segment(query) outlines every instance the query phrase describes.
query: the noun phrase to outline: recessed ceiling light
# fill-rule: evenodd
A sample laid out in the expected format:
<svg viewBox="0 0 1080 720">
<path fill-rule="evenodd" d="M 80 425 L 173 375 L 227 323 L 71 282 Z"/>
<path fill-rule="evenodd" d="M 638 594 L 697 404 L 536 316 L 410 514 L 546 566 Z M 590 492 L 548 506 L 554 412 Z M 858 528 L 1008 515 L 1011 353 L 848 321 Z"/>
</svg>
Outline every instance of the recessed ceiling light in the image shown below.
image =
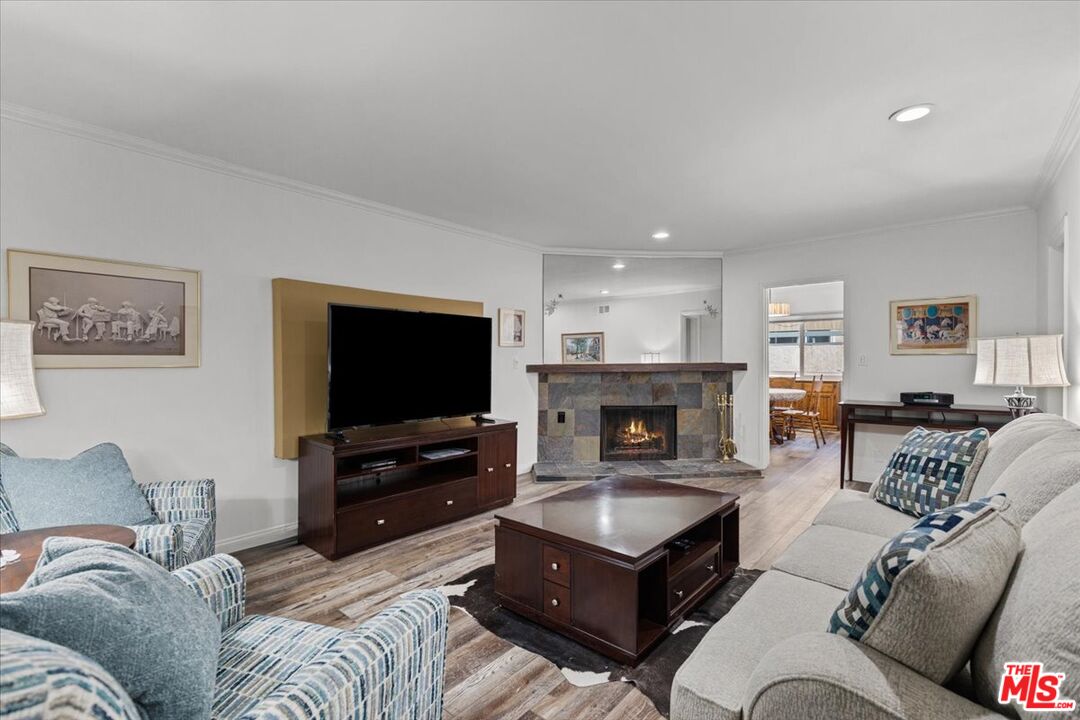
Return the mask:
<svg viewBox="0 0 1080 720">
<path fill-rule="evenodd" d="M 899 109 L 890 115 L 888 119 L 903 123 L 914 121 L 929 115 L 933 108 L 933 104 L 925 103 Z"/>
<path fill-rule="evenodd" d="M 664 230 L 653 233 L 651 237 L 655 240 L 665 240 L 670 238 L 670 233 Z"/>
<path fill-rule="evenodd" d="M 625 268 L 627 266 L 621 261 L 616 261 L 612 266 L 613 269 L 620 270 Z"/>
<path fill-rule="evenodd" d="M 601 295 L 605 295 L 609 294 L 609 290 L 603 289 L 599 291 Z"/>
</svg>

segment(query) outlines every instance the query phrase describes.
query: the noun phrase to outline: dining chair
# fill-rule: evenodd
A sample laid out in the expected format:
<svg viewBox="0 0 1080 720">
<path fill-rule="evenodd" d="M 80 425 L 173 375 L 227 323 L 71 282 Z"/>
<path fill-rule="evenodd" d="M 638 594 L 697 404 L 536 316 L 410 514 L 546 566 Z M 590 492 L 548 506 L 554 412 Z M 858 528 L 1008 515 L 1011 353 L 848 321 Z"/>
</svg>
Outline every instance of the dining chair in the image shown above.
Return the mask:
<svg viewBox="0 0 1080 720">
<path fill-rule="evenodd" d="M 821 413 L 821 402 L 824 384 L 823 375 L 813 376 L 811 391 L 810 389 L 800 408 L 793 408 L 783 412 L 789 431 L 796 434 L 801 431 L 810 431 L 814 438 L 816 448 L 820 448 L 826 441 L 820 417 Z"/>
</svg>

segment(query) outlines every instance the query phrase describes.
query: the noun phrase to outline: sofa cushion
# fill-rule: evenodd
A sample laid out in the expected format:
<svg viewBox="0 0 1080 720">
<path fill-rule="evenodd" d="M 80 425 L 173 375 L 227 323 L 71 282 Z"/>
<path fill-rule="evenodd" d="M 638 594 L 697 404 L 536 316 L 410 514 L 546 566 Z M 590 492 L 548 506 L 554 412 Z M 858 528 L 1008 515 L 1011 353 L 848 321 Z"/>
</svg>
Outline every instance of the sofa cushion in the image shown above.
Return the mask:
<svg viewBox="0 0 1080 720">
<path fill-rule="evenodd" d="M 950 506 L 967 493 L 979 471 L 988 448 L 989 432 L 983 428 L 960 432 L 945 432 L 916 427 L 907 434 L 892 455 L 884 471 L 872 489 L 873 499 L 916 517 Z"/>
<path fill-rule="evenodd" d="M 1065 430 L 1075 430 L 1077 426 L 1069 421 L 1057 415 L 1042 413 L 1034 413 L 1011 421 L 990 437 L 989 450 L 969 493 L 970 497 L 982 497 L 994 493 L 991 489 L 1005 469 L 1023 453 L 1037 443 Z M 965 495 L 961 500 L 969 499 Z"/>
<path fill-rule="evenodd" d="M 741 720 L 743 700 L 750 676 L 759 661 L 772 646 L 787 638 L 804 632 L 820 630 L 844 594 L 841 590 L 771 569 L 760 577 L 728 613 L 712 627 L 674 677 L 671 699 L 671 717 L 699 720 Z"/>
<path fill-rule="evenodd" d="M 810 580 L 827 584 L 846 591 L 866 567 L 867 560 L 880 550 L 886 541 L 880 536 L 827 525 L 813 525 L 795 539 L 773 564 L 771 568 Z"/>
<path fill-rule="evenodd" d="M 110 443 L 103 443 L 87 450 L 70 459 L 24 458 L 0 453 L 0 473 L 9 502 L 21 530 L 66 525 L 92 523 L 127 525 L 151 524 L 158 522 L 147 500 L 136 483 L 120 448 Z"/>
<path fill-rule="evenodd" d="M 1010 498 L 1010 505 L 1007 511 L 1021 524 L 1026 523 L 1051 501 L 1066 490 L 1080 482 L 1080 428 L 1074 428 L 1053 435 L 1037 443 L 1024 452 L 1003 471 L 991 488 L 993 493 L 1004 493 Z"/>
<path fill-rule="evenodd" d="M 100 663 L 122 686 L 150 720 L 182 720 L 210 716 L 220 635 L 217 617 L 185 584 L 151 561 L 120 545 L 78 538 L 54 537 L 46 539 L 38 565 L 21 590 L 0 595 L 0 626 L 68 647 Z"/>
<path fill-rule="evenodd" d="M 944 683 L 962 667 L 1004 589 L 1020 546 L 1019 528 L 1000 511 L 1006 501 L 1002 495 L 958 504 L 922 517 L 912 528 L 897 535 L 872 558 L 828 623 L 828 631 L 855 639 L 904 664 L 937 683 Z"/>
<path fill-rule="evenodd" d="M 847 489 L 840 489 L 828 502 L 815 518 L 812 524 L 834 526 L 880 536 L 883 542 L 897 533 L 911 527 L 916 519 L 895 509 L 877 502 L 868 493 Z"/>
<path fill-rule="evenodd" d="M 0 629 L 0 703 L 4 716 L 23 718 L 92 718 L 96 720 L 141 720 L 139 710 L 118 682 L 97 663 L 69 648 L 9 630 Z"/>
<path fill-rule="evenodd" d="M 1032 518 L 1022 529 L 1022 549 L 1001 599 L 977 644 L 971 661 L 972 677 L 976 698 L 983 704 L 1019 718 L 1016 705 L 1002 706 L 996 703 L 1003 666 L 1006 662 L 1035 661 L 1044 663 L 1044 673 L 1065 673 L 1060 695 L 1080 702 L 1080 530 L 1080 485 L 1074 485 L 1052 501 Z"/>
</svg>

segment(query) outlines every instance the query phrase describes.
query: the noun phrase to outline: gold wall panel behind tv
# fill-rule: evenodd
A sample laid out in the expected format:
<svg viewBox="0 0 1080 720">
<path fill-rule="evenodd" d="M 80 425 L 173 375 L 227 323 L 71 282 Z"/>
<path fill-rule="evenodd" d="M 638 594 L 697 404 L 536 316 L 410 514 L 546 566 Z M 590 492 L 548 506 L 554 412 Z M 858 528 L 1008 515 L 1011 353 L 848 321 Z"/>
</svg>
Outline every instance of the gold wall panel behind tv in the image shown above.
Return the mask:
<svg viewBox="0 0 1080 720">
<path fill-rule="evenodd" d="M 327 305 L 332 303 L 477 316 L 483 316 L 483 303 L 384 292 L 275 277 L 272 281 L 273 309 L 274 396 L 275 428 L 275 457 L 293 459 L 298 457 L 298 437 L 325 431 L 327 412 Z"/>
</svg>

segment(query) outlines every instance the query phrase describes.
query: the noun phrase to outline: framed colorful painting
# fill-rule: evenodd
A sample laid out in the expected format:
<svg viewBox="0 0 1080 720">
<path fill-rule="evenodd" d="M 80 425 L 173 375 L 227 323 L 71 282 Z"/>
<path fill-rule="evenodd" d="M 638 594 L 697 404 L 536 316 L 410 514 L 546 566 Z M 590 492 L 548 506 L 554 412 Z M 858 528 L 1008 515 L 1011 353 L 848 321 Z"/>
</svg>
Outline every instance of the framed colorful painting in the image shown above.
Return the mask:
<svg viewBox="0 0 1080 720">
<path fill-rule="evenodd" d="M 587 333 L 561 334 L 562 348 L 562 363 L 567 364 L 599 364 L 604 362 L 604 333 L 600 332 Z"/>
<path fill-rule="evenodd" d="M 970 339 L 976 337 L 977 309 L 976 296 L 959 296 L 953 297 L 919 300 L 891 301 L 890 306 L 890 352 L 895 355 L 910 354 L 969 354 Z"/>
<path fill-rule="evenodd" d="M 198 271 L 11 249 L 6 252 L 8 275 L 8 307 L 11 318 L 35 323 L 33 344 L 36 368 L 171 367 L 195 367 L 199 365 L 199 338 L 200 276 Z"/>
</svg>

